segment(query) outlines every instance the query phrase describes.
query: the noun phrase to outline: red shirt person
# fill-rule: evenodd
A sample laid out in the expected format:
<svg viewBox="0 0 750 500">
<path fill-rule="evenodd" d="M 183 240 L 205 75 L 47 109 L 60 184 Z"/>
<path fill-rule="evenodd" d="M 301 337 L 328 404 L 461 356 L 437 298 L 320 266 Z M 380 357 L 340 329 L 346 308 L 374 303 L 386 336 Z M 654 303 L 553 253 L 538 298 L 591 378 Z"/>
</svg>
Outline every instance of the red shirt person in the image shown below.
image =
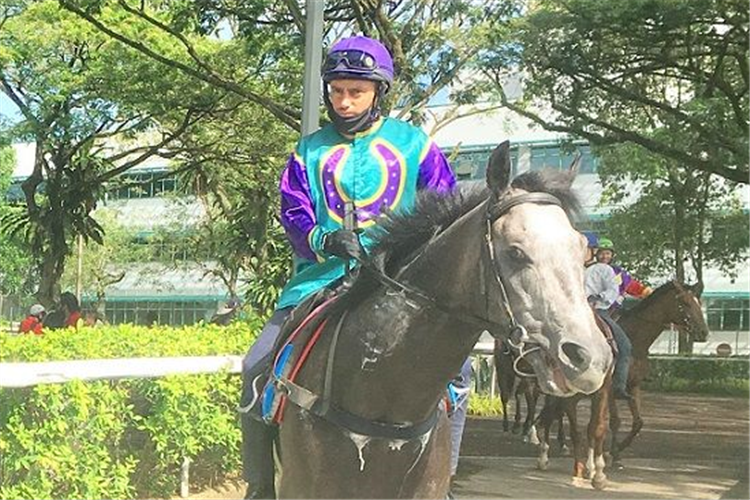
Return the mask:
<svg viewBox="0 0 750 500">
<path fill-rule="evenodd" d="M 46 313 L 45 307 L 40 304 L 33 304 L 29 310 L 29 314 L 21 323 L 19 329 L 19 333 L 33 333 L 40 336 L 43 332 L 42 330 L 43 326 L 42 321 Z"/>
</svg>

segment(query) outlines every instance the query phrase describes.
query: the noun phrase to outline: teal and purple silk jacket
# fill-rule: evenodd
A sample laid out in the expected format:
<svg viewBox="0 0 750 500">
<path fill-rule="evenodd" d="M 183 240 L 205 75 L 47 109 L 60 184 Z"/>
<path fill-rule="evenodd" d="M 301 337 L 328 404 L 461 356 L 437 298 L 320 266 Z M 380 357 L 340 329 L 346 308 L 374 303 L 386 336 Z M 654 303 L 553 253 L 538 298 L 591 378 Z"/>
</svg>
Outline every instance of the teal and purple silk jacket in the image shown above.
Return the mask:
<svg viewBox="0 0 750 500">
<path fill-rule="evenodd" d="M 277 305 L 279 309 L 296 305 L 310 295 L 338 280 L 345 274 L 345 260 L 324 254 L 322 247 L 323 235 L 343 227 L 345 202 L 354 201 L 357 227 L 365 230 L 360 235 L 360 241 L 365 249 L 370 250 L 373 244 L 372 231 L 378 217 L 385 211 L 401 212 L 411 210 L 415 202 L 417 192 L 423 188 L 446 193 L 454 188 L 456 180 L 447 160 L 434 142 L 420 129 L 397 119 L 383 118 L 367 131 L 350 138 L 342 137 L 331 124 L 301 139 L 283 171 L 280 184 L 281 200 L 281 220 L 294 251 L 294 274 L 284 288 Z"/>
</svg>

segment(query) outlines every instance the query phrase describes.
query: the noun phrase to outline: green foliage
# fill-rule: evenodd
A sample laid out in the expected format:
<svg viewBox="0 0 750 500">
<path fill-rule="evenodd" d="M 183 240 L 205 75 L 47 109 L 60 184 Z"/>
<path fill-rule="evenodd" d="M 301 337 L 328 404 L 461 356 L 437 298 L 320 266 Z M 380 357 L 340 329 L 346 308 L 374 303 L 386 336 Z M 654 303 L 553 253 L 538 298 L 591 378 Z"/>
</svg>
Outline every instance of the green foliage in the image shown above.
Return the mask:
<svg viewBox="0 0 750 500">
<path fill-rule="evenodd" d="M 469 398 L 469 403 L 468 414 L 470 415 L 482 417 L 497 417 L 503 415 L 501 401 L 499 397 L 492 397 L 488 395 L 472 393 Z"/>
<path fill-rule="evenodd" d="M 748 12 L 746 3 L 737 0 L 725 1 L 682 0 L 660 1 L 577 0 L 567 1 L 545 0 L 534 4 L 516 27 L 517 43 L 500 45 L 486 57 L 487 71 L 500 82 L 498 75 L 522 69 L 525 74 L 523 102 L 506 102 L 509 106 L 549 129 L 573 134 L 600 145 L 632 143 L 688 168 L 717 174 L 735 182 L 748 183 Z M 529 104 L 548 102 L 555 116 L 538 115 Z"/>
<path fill-rule="evenodd" d="M 0 240 L 0 294 L 7 295 L 22 295 L 31 292 L 34 274 L 31 269 L 32 261 L 28 246 L 20 239 L 9 235 L 4 235 Z M 14 151 L 11 147 L 0 147 L 0 219 L 10 214 L 18 213 L 18 208 L 8 205 L 4 199 L 11 184 L 16 158 Z"/>
<path fill-rule="evenodd" d="M 2 455 L 0 462 L 0 498 L 132 498 L 134 491 L 128 479 L 138 461 L 133 454 L 138 450 L 129 449 L 124 441 L 125 429 L 134 424 L 131 406 L 128 401 L 128 391 L 121 385 L 105 382 L 84 383 L 77 380 L 65 384 L 53 385 L 41 385 L 32 389 L 0 391 L 4 409 L 1 416 L 3 429 L 0 433 L 0 448 Z"/>
<path fill-rule="evenodd" d="M 717 358 L 713 357 L 701 358 L 671 358 L 661 357 L 649 359 L 649 374 L 645 384 L 647 390 L 671 392 L 693 392 L 730 395 L 746 397 L 750 394 L 750 366 L 747 358 Z"/>
<path fill-rule="evenodd" d="M 704 267 L 720 268 L 726 275 L 735 276 L 748 250 L 747 242 L 750 235 L 740 197 L 740 189 L 734 184 L 717 177 L 681 168 L 672 161 L 630 144 L 596 149 L 601 158 L 599 174 L 606 188 L 602 202 L 606 205 L 615 204 L 620 206 L 611 211 L 607 224 L 608 235 L 615 243 L 618 259 L 625 267 L 641 277 L 672 275 L 686 276 L 683 267 L 688 260 L 700 277 Z M 632 196 L 637 190 L 638 198 L 632 202 Z"/>
<path fill-rule="evenodd" d="M 0 499 L 43 498 L 139 498 L 172 497 L 177 493 L 180 466 L 185 458 L 191 461 L 191 483 L 205 485 L 239 469 L 241 438 L 236 408 L 241 382 L 237 375 L 211 374 L 159 378 L 39 385 L 32 388 L 0 390 Z M 0 361 L 27 361 L 233 354 L 244 354 L 262 325 L 257 317 L 248 323 L 235 322 L 229 328 L 206 325 L 188 328 L 149 328 L 127 325 L 54 331 L 41 336 L 0 336 Z"/>
</svg>

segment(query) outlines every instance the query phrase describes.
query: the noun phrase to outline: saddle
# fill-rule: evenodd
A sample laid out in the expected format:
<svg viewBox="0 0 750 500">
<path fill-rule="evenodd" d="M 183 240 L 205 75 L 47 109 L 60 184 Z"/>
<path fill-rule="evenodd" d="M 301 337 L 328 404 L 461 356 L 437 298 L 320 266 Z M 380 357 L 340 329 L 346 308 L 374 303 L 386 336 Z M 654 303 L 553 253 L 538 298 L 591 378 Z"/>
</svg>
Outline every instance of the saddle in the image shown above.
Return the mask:
<svg viewBox="0 0 750 500">
<path fill-rule="evenodd" d="M 283 324 L 280 332 L 272 351 L 270 371 L 268 379 L 262 392 L 261 403 L 261 415 L 264 421 L 269 424 L 279 424 L 283 418 L 283 411 L 289 391 L 288 387 L 305 361 L 307 356 L 318 339 L 330 315 L 330 307 L 343 290 L 341 286 L 334 289 L 324 288 L 306 299 L 293 309 Z"/>
<path fill-rule="evenodd" d="M 607 322 L 600 317 L 592 308 L 592 310 L 594 313 L 595 322 L 604 336 L 612 351 L 615 356 L 619 354 L 616 342 L 611 329 Z"/>
</svg>

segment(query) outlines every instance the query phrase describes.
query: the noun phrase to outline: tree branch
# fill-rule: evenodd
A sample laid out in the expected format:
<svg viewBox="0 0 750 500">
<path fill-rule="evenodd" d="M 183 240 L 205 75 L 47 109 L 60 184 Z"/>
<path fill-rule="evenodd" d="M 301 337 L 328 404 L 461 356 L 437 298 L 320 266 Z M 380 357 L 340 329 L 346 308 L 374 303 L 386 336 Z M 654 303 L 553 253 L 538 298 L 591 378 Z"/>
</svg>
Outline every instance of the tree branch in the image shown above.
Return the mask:
<svg viewBox="0 0 750 500">
<path fill-rule="evenodd" d="M 109 28 L 92 16 L 76 6 L 68 0 L 60 0 L 61 6 L 85 20 L 104 33 L 145 55 L 169 67 L 177 69 L 199 80 L 219 88 L 229 91 L 260 105 L 285 124 L 294 130 L 299 132 L 302 128 L 297 117 L 292 115 L 280 105 L 262 96 L 240 86 L 233 82 L 225 80 L 220 76 L 211 71 L 203 73 L 181 62 L 170 59 L 155 52 L 141 43 L 131 40 L 120 33 Z"/>
</svg>

